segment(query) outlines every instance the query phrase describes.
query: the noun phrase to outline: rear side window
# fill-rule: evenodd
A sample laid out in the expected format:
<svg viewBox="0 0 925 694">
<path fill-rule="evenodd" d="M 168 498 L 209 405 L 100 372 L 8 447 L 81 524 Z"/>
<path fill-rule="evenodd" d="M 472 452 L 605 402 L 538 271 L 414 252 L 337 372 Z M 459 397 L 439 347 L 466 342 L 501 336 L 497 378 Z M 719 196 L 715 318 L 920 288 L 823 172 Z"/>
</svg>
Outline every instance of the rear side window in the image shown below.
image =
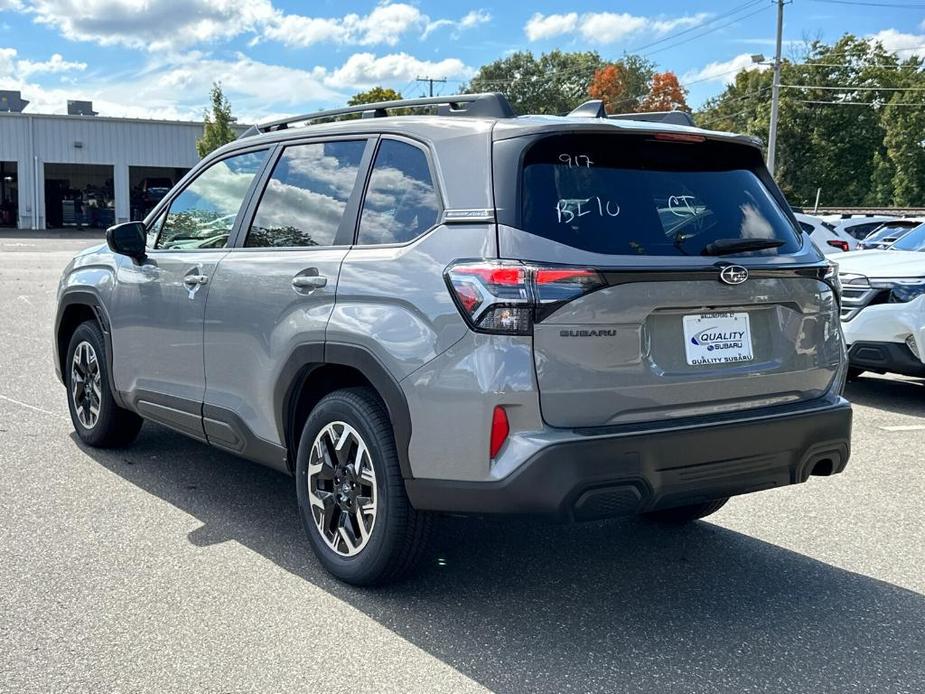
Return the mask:
<svg viewBox="0 0 925 694">
<path fill-rule="evenodd" d="M 228 157 L 211 165 L 193 180 L 171 203 L 160 229 L 155 248 L 162 249 L 188 249 L 221 248 L 225 246 L 244 199 L 256 174 L 262 169 L 268 151 L 263 150 Z"/>
<path fill-rule="evenodd" d="M 521 226 L 527 231 L 562 244 L 590 252 L 619 255 L 701 255 L 709 244 L 729 240 L 756 239 L 782 242 L 779 247 L 755 252 L 766 254 L 795 252 L 800 246 L 796 231 L 753 169 L 755 155 L 746 147 L 721 143 L 678 143 L 624 135 L 574 135 L 549 137 L 537 142 L 526 152 L 522 173 Z"/>
<path fill-rule="evenodd" d="M 298 247 L 329 246 L 334 243 L 347 203 L 355 184 L 360 163 L 366 144 L 365 140 L 303 144 L 287 147 L 278 161 L 264 191 L 245 241 L 245 247 Z"/>
<path fill-rule="evenodd" d="M 440 207 L 436 190 L 425 153 L 420 149 L 404 142 L 385 139 L 380 144 L 370 178 L 363 207 L 358 239 L 358 245 L 404 243 L 419 236 L 436 224 Z"/>
<path fill-rule="evenodd" d="M 814 233 L 814 229 L 811 224 L 804 222 L 798 222 L 801 228 L 805 233 L 810 234 Z"/>
</svg>

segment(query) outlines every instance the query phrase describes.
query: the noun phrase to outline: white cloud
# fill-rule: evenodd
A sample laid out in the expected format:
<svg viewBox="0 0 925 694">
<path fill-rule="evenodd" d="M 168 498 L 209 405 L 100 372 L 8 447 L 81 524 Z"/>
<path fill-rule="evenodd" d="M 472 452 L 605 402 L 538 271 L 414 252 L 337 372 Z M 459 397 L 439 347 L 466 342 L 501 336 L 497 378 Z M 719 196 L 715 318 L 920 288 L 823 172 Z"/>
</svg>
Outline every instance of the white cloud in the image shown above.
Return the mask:
<svg viewBox="0 0 925 694">
<path fill-rule="evenodd" d="M 643 17 L 634 16 L 627 13 L 618 13 L 604 12 L 581 15 L 580 32 L 585 40 L 605 44 L 616 43 L 631 34 L 638 33 L 649 26 L 649 20 Z"/>
<path fill-rule="evenodd" d="M 0 0 L 0 11 L 9 10 L 20 10 L 23 6 L 20 0 Z"/>
<path fill-rule="evenodd" d="M 918 35 L 905 33 L 892 29 L 887 29 L 879 32 L 868 37 L 869 40 L 878 41 L 889 51 L 898 53 L 899 59 L 904 59 L 912 56 L 916 56 L 925 58 L 925 35 Z M 925 21 L 922 27 L 925 30 Z"/>
<path fill-rule="evenodd" d="M 269 0 L 126 0 L 33 0 L 29 9 L 37 23 L 54 27 L 67 39 L 156 50 L 232 38 L 246 32 L 253 31 L 273 18 L 274 11 Z"/>
<path fill-rule="evenodd" d="M 268 22 L 262 33 L 262 38 L 279 41 L 285 45 L 303 47 L 325 42 L 370 46 L 375 45 L 395 45 L 407 34 L 414 32 L 426 38 L 435 31 L 445 27 L 452 27 L 454 37 L 463 31 L 490 21 L 491 15 L 484 10 L 472 10 L 459 19 L 440 18 L 432 19 L 417 7 L 406 3 L 394 3 L 383 0 L 367 15 L 349 14 L 339 18 L 320 18 L 276 12 L 272 20 Z"/>
<path fill-rule="evenodd" d="M 751 54 L 740 54 L 729 60 L 721 62 L 712 62 L 702 68 L 686 72 L 681 79 L 682 84 L 688 84 L 694 82 L 713 82 L 725 84 L 730 84 L 734 82 L 737 74 L 744 70 L 764 70 L 769 66 L 752 63 Z"/>
<path fill-rule="evenodd" d="M 82 71 L 86 69 L 87 64 L 82 62 L 73 62 L 64 60 L 61 54 L 54 53 L 49 60 L 36 62 L 27 60 L 19 61 L 18 66 L 18 70 L 23 77 L 27 77 L 39 73 L 59 73 L 77 71 Z"/>
<path fill-rule="evenodd" d="M 358 53 L 350 56 L 342 66 L 328 72 L 324 72 L 324 84 L 334 88 L 364 88 L 390 81 L 408 81 L 422 74 L 437 76 L 444 78 L 458 78 L 465 79 L 471 77 L 475 71 L 456 58 L 450 58 L 439 61 L 423 61 L 404 53 L 391 54 L 377 58 L 373 53 Z"/>
<path fill-rule="evenodd" d="M 527 38 L 531 41 L 538 41 L 573 32 L 577 28 L 578 16 L 576 12 L 565 14 L 543 15 L 537 12 L 529 19 L 524 28 Z"/>
<path fill-rule="evenodd" d="M 677 29 L 699 26 L 710 16 L 707 12 L 677 17 L 650 17 L 638 16 L 627 13 L 603 12 L 578 14 L 574 12 L 566 14 L 544 15 L 536 12 L 527 22 L 524 28 L 525 34 L 530 41 L 537 41 L 577 32 L 584 41 L 601 44 L 612 44 L 638 34 L 664 35 Z"/>
<path fill-rule="evenodd" d="M 452 27 L 454 31 L 450 34 L 452 38 L 457 38 L 462 31 L 468 30 L 490 22 L 492 18 L 491 14 L 484 10 L 480 9 L 471 11 L 458 20 L 445 19 L 441 19 L 430 21 L 426 27 L 422 35 L 422 39 L 425 39 L 436 30 L 446 27 Z"/>
</svg>

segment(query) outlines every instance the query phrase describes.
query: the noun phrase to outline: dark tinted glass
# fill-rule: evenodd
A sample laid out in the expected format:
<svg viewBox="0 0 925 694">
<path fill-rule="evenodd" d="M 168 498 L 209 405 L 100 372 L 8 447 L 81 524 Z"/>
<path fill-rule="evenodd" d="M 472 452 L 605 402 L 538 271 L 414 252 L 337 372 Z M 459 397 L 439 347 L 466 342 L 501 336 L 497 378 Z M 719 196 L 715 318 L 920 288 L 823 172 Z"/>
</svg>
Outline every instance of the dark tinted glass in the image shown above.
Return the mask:
<svg viewBox="0 0 925 694">
<path fill-rule="evenodd" d="M 527 151 L 522 176 L 522 225 L 525 230 L 567 246 L 598 253 L 626 255 L 700 255 L 708 244 L 720 240 L 756 239 L 782 241 L 781 247 L 751 253 L 771 254 L 793 252 L 801 246 L 793 227 L 758 176 L 751 169 L 754 155 L 747 147 L 708 143 L 684 143 L 657 141 L 639 136 L 552 136 L 536 143 Z"/>
<path fill-rule="evenodd" d="M 362 214 L 358 240 L 358 244 L 382 244 L 407 242 L 427 231 L 436 223 L 439 212 L 439 201 L 431 176 L 426 156 L 422 150 L 406 143 L 392 140 L 383 140 L 379 147 L 366 195 Z"/>
<path fill-rule="evenodd" d="M 247 192 L 255 175 L 261 170 L 267 154 L 265 149 L 222 159 L 205 170 L 172 201 L 159 233 L 155 247 L 159 249 L 183 249 L 220 248 L 225 246 Z"/>
<path fill-rule="evenodd" d="M 333 244 L 349 197 L 354 187 L 366 140 L 306 144 L 287 147 L 277 163 L 260 201 L 245 242 L 245 247 L 293 247 L 326 246 Z"/>
<path fill-rule="evenodd" d="M 798 222 L 802 230 L 808 234 L 812 234 L 814 230 L 813 226 L 812 225 L 805 222 Z"/>
</svg>

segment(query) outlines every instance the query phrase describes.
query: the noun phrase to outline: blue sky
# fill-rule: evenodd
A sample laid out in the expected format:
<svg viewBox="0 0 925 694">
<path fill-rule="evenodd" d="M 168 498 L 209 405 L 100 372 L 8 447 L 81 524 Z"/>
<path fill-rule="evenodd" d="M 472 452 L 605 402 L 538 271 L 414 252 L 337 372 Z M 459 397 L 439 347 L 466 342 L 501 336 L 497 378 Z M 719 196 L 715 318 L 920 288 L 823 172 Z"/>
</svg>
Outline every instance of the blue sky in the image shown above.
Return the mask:
<svg viewBox="0 0 925 694">
<path fill-rule="evenodd" d="M 483 64 L 515 50 L 596 50 L 606 59 L 637 51 L 676 73 L 689 88 L 689 103 L 696 105 L 722 89 L 738 70 L 750 65 L 750 53 L 772 54 L 775 16 L 771 0 L 603 1 L 566 2 L 554 0 L 519 3 L 481 0 L 388 2 L 251 0 L 0 0 L 0 89 L 21 89 L 31 112 L 64 112 L 67 99 L 91 99 L 102 115 L 195 119 L 201 115 L 211 81 L 221 81 L 237 115 L 245 121 L 339 105 L 354 92 L 380 83 L 415 97 L 424 87 L 413 80 L 421 74 L 450 80 L 438 89 L 453 91 Z M 925 56 L 925 0 L 907 0 L 796 0 L 786 6 L 785 52 L 809 37 L 833 40 L 845 32 L 875 37 L 904 57 L 914 53 Z"/>
</svg>

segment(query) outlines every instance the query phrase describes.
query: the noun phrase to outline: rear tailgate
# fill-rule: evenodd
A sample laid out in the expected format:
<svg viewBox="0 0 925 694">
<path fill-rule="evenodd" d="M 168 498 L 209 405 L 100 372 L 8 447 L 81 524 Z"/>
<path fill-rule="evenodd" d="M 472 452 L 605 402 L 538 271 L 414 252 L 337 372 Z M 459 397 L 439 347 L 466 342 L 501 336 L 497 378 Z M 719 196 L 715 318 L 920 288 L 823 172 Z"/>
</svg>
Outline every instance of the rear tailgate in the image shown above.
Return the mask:
<svg viewBox="0 0 925 694">
<path fill-rule="evenodd" d="M 825 264 L 812 244 L 803 242 L 756 150 L 743 144 L 631 134 L 573 134 L 536 137 L 495 143 L 495 182 L 499 217 L 500 257 L 549 265 L 588 268 L 598 272 L 604 284 L 577 298 L 540 307 L 533 325 L 535 365 L 543 416 L 549 425 L 567 427 L 600 426 L 716 413 L 805 401 L 820 397 L 832 386 L 842 362 L 843 349 L 835 294 L 824 280 Z M 498 183 L 500 175 L 519 184 Z"/>
</svg>

